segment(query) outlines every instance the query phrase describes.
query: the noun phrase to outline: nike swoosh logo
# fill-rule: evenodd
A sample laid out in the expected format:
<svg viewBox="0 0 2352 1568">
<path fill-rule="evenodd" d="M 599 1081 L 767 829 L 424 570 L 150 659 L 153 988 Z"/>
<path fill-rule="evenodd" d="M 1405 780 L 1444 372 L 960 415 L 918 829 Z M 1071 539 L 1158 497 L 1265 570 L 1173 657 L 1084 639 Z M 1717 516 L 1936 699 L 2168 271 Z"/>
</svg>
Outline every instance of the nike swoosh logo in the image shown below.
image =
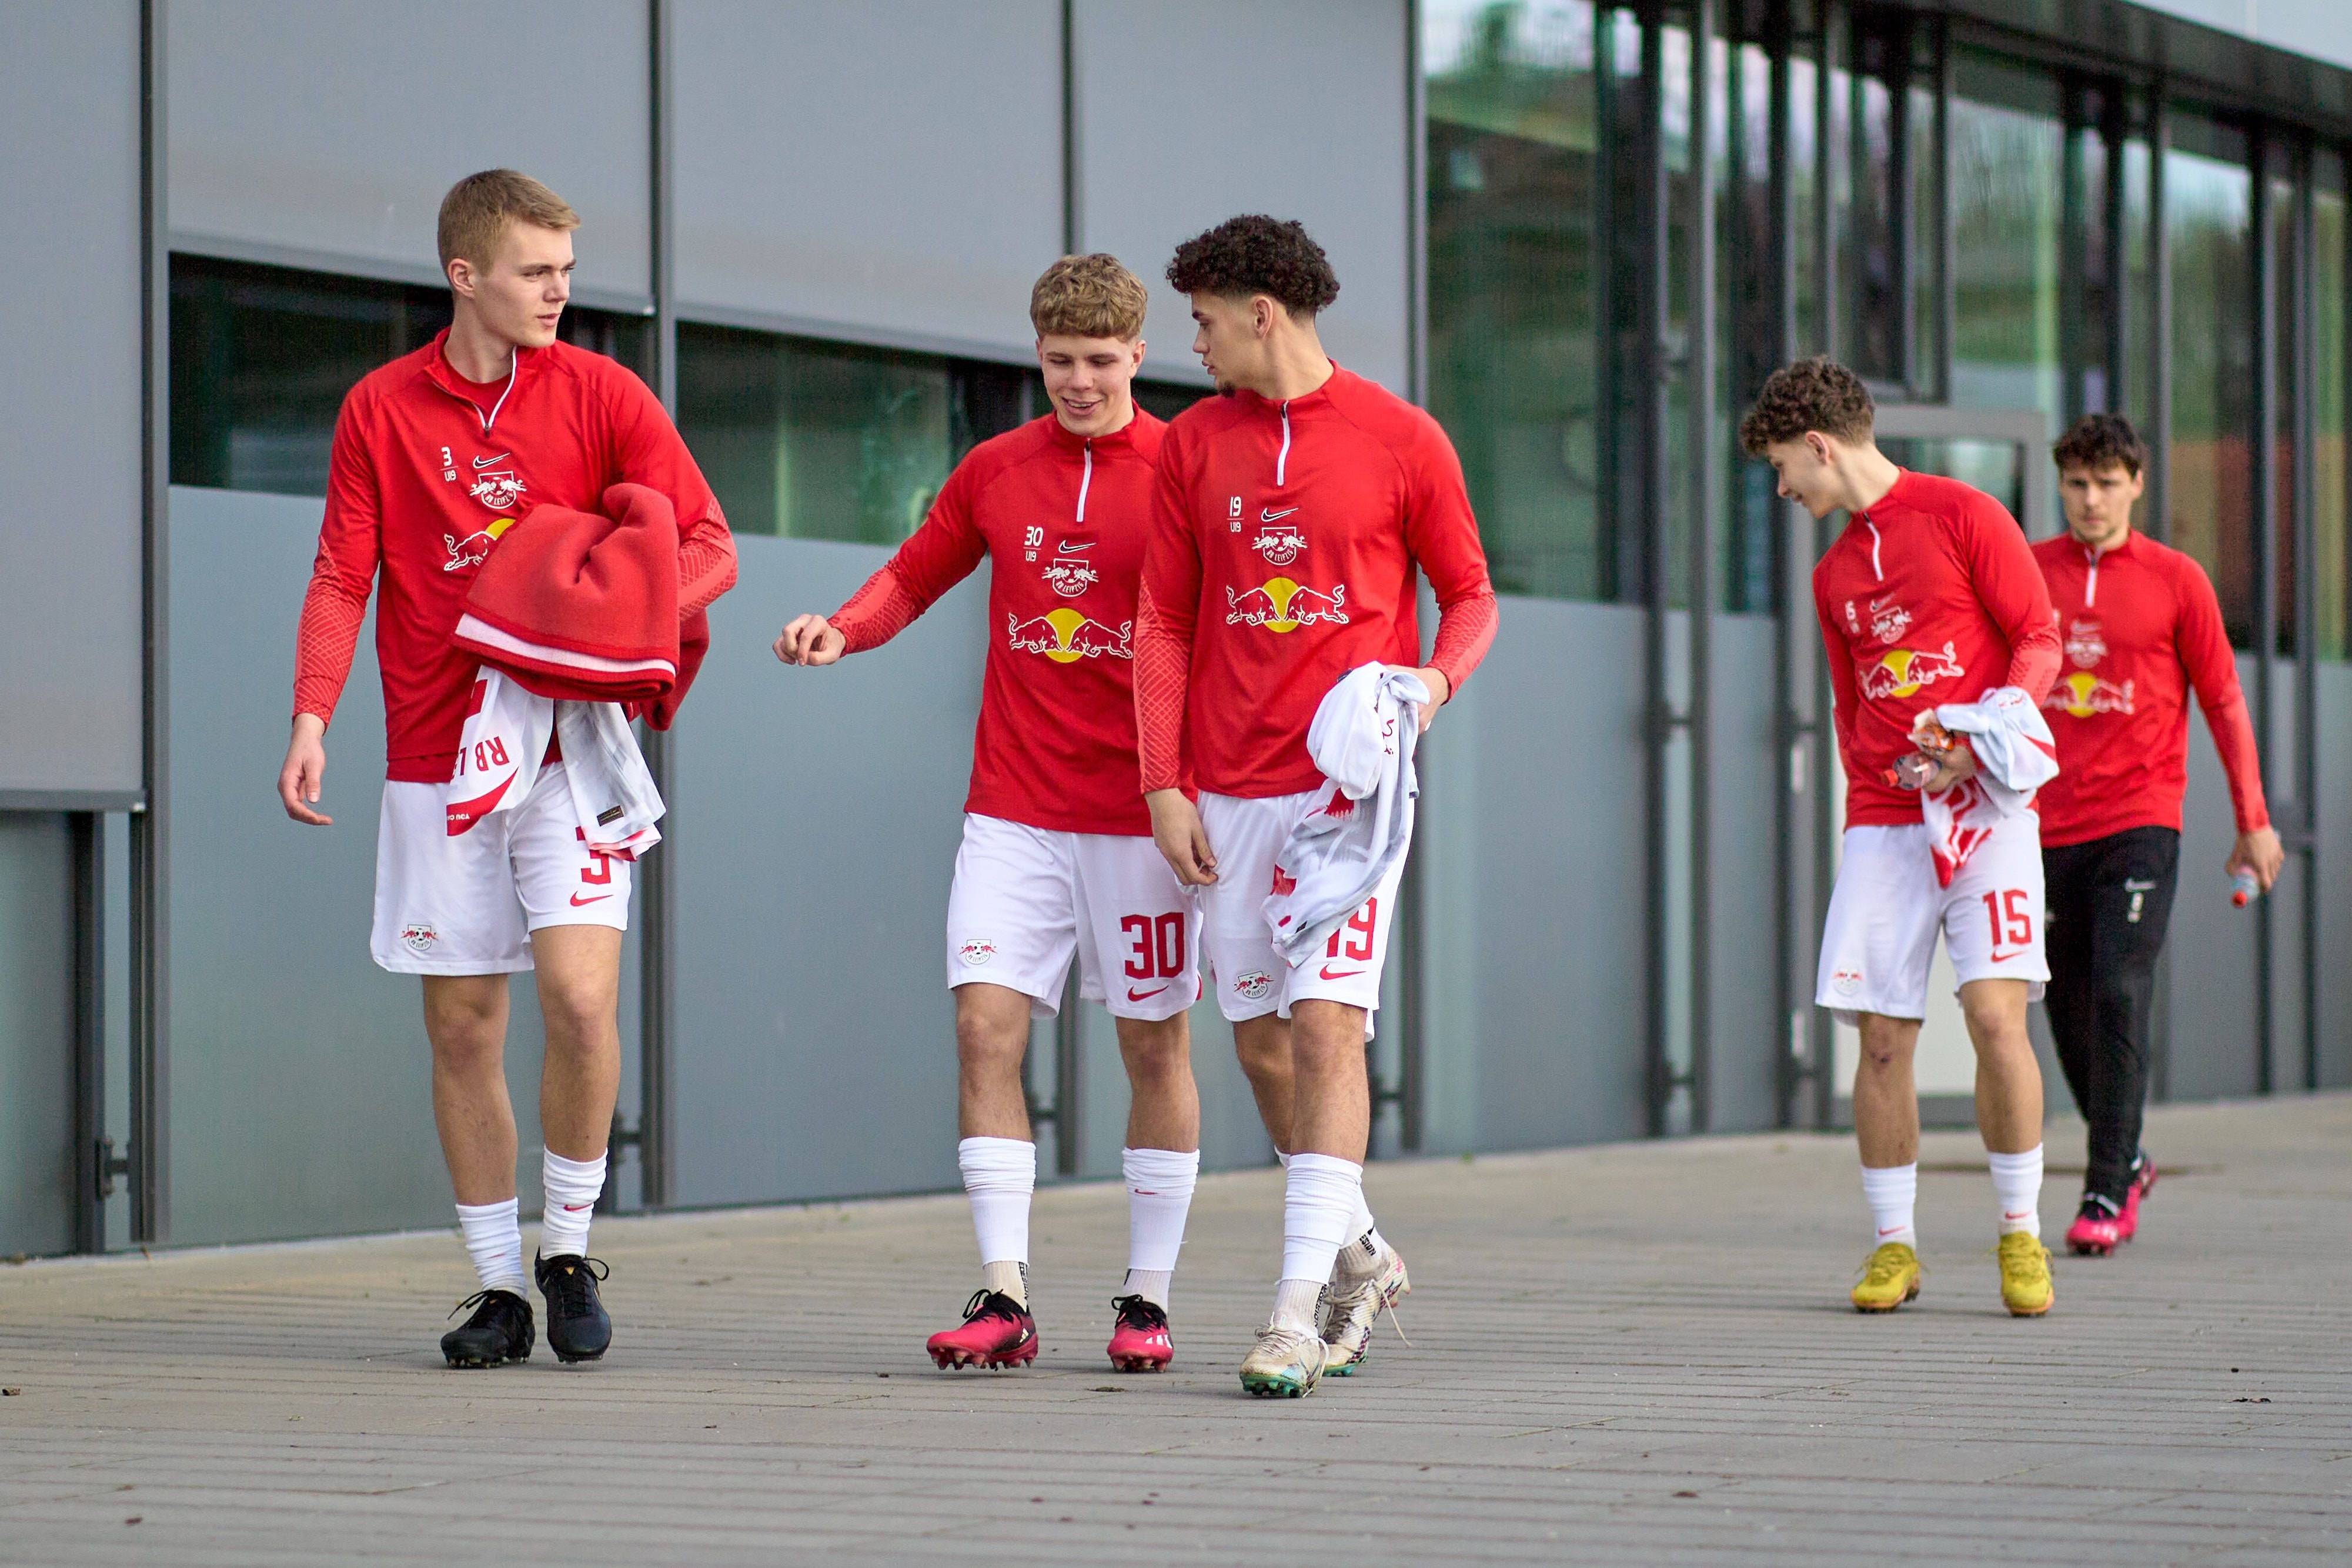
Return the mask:
<svg viewBox="0 0 2352 1568">
<path fill-rule="evenodd" d="M 474 468 L 478 472 L 508 460 L 511 453 L 502 453 L 488 459 L 476 458 L 472 460 Z"/>
<path fill-rule="evenodd" d="M 1090 549 L 1094 541 L 1076 544 L 1065 540 L 1057 544 L 1057 554 L 1079 554 Z"/>
<path fill-rule="evenodd" d="M 613 896 L 612 894 L 603 894 L 583 898 L 576 893 L 571 895 L 570 903 L 575 907 L 583 907 L 588 904 Z"/>
<path fill-rule="evenodd" d="M 1335 972 L 1329 966 L 1326 965 L 1318 970 L 1318 977 L 1328 981 L 1361 975 L 1367 971 L 1363 969 L 1352 969 Z"/>
<path fill-rule="evenodd" d="M 1270 523 L 1277 521 L 1293 514 L 1300 508 L 1295 506 L 1278 510 L 1261 508 L 1261 522 Z"/>
<path fill-rule="evenodd" d="M 1152 990 L 1139 993 L 1130 987 L 1128 991 L 1128 999 L 1131 1002 L 1138 1002 L 1163 993 L 1171 988 L 1164 985 Z"/>
<path fill-rule="evenodd" d="M 1882 1228 L 1876 1233 L 1882 1238 L 1898 1233 L 1903 1228 Z"/>
</svg>

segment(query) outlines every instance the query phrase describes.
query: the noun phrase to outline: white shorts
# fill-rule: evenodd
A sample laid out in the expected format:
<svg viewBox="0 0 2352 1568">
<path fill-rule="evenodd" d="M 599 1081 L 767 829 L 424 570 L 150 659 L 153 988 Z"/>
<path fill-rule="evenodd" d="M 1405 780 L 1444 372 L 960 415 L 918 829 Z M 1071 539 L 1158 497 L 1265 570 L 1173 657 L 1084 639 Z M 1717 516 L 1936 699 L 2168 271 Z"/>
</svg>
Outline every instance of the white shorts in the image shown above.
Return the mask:
<svg viewBox="0 0 2352 1568">
<path fill-rule="evenodd" d="M 561 762 L 542 769 L 522 804 L 482 820 L 455 838 L 447 832 L 444 786 L 414 782 L 386 781 L 381 811 L 372 954 L 379 967 L 396 973 L 436 975 L 501 974 L 532 969 L 530 933 L 551 925 L 595 925 L 625 931 L 633 878 L 631 862 L 588 851 Z"/>
<path fill-rule="evenodd" d="M 1204 950 L 1223 1015 L 1234 1023 L 1276 1012 L 1286 1019 L 1298 999 L 1323 999 L 1365 1009 L 1368 1032 L 1380 1003 L 1381 983 L 1403 864 L 1402 856 L 1376 892 L 1330 939 L 1318 956 L 1292 969 L 1277 953 L 1262 910 L 1272 890 L 1276 858 L 1291 830 L 1321 797 L 1320 789 L 1286 796 L 1246 800 L 1202 792 L 1198 806 L 1215 862 L 1218 881 L 1202 890 L 1205 914 Z"/>
<path fill-rule="evenodd" d="M 966 814 L 950 894 L 947 927 L 947 967 L 950 989 L 974 982 L 1003 986 L 1030 997 L 1034 1018 L 1056 1014 L 1072 959 L 1077 959 L 1080 998 L 1102 1001 L 1114 1016 L 1158 1021 L 1185 1011 L 1201 995 L 1195 963 L 1201 920 L 1198 900 L 1180 884 L 1150 837 L 1052 831 L 984 815 Z"/>
<path fill-rule="evenodd" d="M 1940 927 L 1958 983 L 1993 977 L 2027 980 L 2030 998 L 2038 999 L 2049 977 L 2044 950 L 2044 887 L 2037 815 L 2026 810 L 2004 820 L 1964 863 L 1948 887 L 1937 884 L 1925 823 L 1848 827 L 1820 951 L 1816 1001 L 1851 1026 L 1864 1011 L 1907 1020 L 1924 1019 L 1936 936 Z"/>
</svg>

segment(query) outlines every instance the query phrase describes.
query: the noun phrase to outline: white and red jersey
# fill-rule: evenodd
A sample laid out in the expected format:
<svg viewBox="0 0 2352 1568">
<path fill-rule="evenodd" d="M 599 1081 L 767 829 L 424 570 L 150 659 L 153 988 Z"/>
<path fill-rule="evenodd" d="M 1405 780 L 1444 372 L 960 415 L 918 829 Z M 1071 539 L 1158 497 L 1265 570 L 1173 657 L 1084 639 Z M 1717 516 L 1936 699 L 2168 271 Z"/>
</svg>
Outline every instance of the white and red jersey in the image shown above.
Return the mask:
<svg viewBox="0 0 2352 1568">
<path fill-rule="evenodd" d="M 1903 470 L 1881 500 L 1853 517 L 1813 570 L 1812 586 L 1835 695 L 1834 723 L 1848 784 L 1847 826 L 1910 824 L 1923 821 L 1920 795 L 1886 781 L 1885 769 L 1916 748 L 1910 738 L 1916 715 L 1942 704 L 1973 702 L 1996 687 L 2019 686 L 2039 703 L 2057 671 L 2059 650 L 2048 590 L 2021 528 L 1997 500 L 1960 482 Z"/>
<path fill-rule="evenodd" d="M 368 374 L 347 394 L 336 423 L 324 518 L 298 639 L 294 709 L 331 720 L 349 670 L 373 583 L 382 574 L 376 642 L 386 711 L 389 779 L 437 784 L 449 779 L 478 663 L 451 642 L 474 576 L 500 535 L 541 504 L 594 512 L 606 487 L 624 481 L 644 485 L 671 500 L 679 525 L 679 616 L 705 608 L 735 580 L 733 541 L 717 501 L 663 407 L 639 379 L 610 358 L 562 343 L 517 350 L 509 378 L 485 386 L 459 378 L 442 352 L 446 330 L 429 344 Z"/>
<path fill-rule="evenodd" d="M 1429 576 L 1441 610 L 1433 664 L 1458 690 L 1493 641 L 1496 603 L 1456 455 L 1434 419 L 1381 387 L 1337 366 L 1313 393 L 1280 403 L 1245 391 L 1201 402 L 1171 423 L 1162 447 L 1138 627 L 1138 706 L 1145 789 L 1174 786 L 1187 764 L 1202 791 L 1253 800 L 1301 793 L 1323 782 L 1306 745 L 1309 725 L 1322 698 L 1347 671 L 1370 660 L 1413 668 L 1423 664 L 1415 607 L 1416 569 Z"/>
<path fill-rule="evenodd" d="M 2042 703 L 2057 744 L 2061 772 L 2038 795 L 2044 845 L 2073 845 L 2146 825 L 2180 829 L 2187 779 L 2188 695 L 2193 686 L 2226 773 L 2241 833 L 2269 825 L 2253 732 L 2214 588 L 2193 558 L 2133 531 L 2108 551 L 2097 552 L 2068 535 L 2032 546 L 2058 615 L 2065 664 Z"/>
<path fill-rule="evenodd" d="M 834 617 L 852 653 L 877 646 L 904 628 L 986 559 L 992 563 L 987 650 L 967 812 L 1045 830 L 1093 834 L 1148 835 L 1151 830 L 1137 772 L 1132 639 L 1157 453 L 1167 425 L 1139 406 L 1129 424 L 1110 434 L 1082 438 L 1049 413 L 977 446 L 959 464 L 938 496 L 924 524 Z"/>
</svg>

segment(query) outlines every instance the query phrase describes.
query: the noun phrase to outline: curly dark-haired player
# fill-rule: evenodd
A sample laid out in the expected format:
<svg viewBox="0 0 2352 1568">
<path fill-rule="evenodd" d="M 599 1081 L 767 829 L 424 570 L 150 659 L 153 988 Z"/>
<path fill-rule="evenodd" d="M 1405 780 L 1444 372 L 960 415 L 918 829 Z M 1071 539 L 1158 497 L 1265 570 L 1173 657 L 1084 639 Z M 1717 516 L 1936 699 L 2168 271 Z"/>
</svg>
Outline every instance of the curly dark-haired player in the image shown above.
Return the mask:
<svg viewBox="0 0 2352 1568">
<path fill-rule="evenodd" d="M 1835 694 L 1834 728 L 1848 782 L 1846 829 L 1820 957 L 1816 1002 L 1861 1030 L 1853 1107 L 1875 1245 L 1851 1300 L 1863 1312 L 1892 1311 L 1917 1294 L 1920 1271 L 1913 1220 L 1919 1124 L 1912 1067 L 1937 933 L 1943 934 L 1977 1061 L 1976 1109 L 1998 1199 L 2002 1301 L 2014 1315 L 2041 1315 L 2053 1300 L 2046 1250 L 2039 1241 L 2042 1103 L 2041 1077 L 2027 1030 L 2026 1006 L 2049 977 L 2043 956 L 2042 862 L 2032 811 L 2009 814 L 1952 869 L 1939 870 L 1922 801 L 1960 788 L 1977 772 L 1973 755 L 1961 748 L 1916 790 L 1889 782 L 1890 768 L 1917 753 L 1912 732 L 1920 712 L 2015 687 L 2038 704 L 2056 672 L 2059 650 L 2047 592 L 2021 530 L 1998 501 L 1954 480 L 1901 470 L 1875 446 L 1873 402 L 1858 376 L 1822 358 L 1776 370 L 1739 429 L 1743 446 L 1776 469 L 1780 493 L 1818 517 L 1843 509 L 1850 518 L 1813 571 L 1812 586 Z"/>
<path fill-rule="evenodd" d="M 2252 873 L 2265 892 L 2277 875 L 2284 853 L 2266 810 L 2255 739 L 2214 588 L 2194 559 L 2138 534 L 2129 519 L 2144 486 L 2145 449 L 2127 420 L 2106 413 L 2081 417 L 2053 448 L 2069 532 L 2032 547 L 2060 617 L 2067 667 L 2044 698 L 2062 771 L 2038 797 L 2048 899 L 2050 979 L 2045 1005 L 2058 1056 L 2089 1134 L 2081 1208 L 2066 1237 L 2074 1253 L 2105 1255 L 2136 1234 L 2141 1201 L 2156 1182 L 2156 1168 L 2139 1145 L 2149 1062 L 2147 1037 L 2154 966 L 2163 945 L 2175 884 L 2187 773 L 2188 694 L 2194 688 L 2228 779 L 2238 828 L 2226 869 Z"/>
<path fill-rule="evenodd" d="M 1251 214 L 1232 219 L 1181 245 L 1166 273 L 1199 323 L 1193 348 L 1223 394 L 1179 415 L 1161 445 L 1153 528 L 1138 614 L 1136 696 L 1145 790 L 1158 846 L 1181 882 L 1205 889 L 1204 953 L 1268 1130 L 1288 1166 L 1284 1260 L 1272 1317 L 1240 1369 L 1251 1394 L 1299 1396 L 1361 1361 L 1376 1315 L 1409 1287 L 1402 1261 L 1373 1228 L 1360 1187 L 1370 1116 L 1364 1053 L 1393 914 L 1394 874 L 1336 936 L 1323 960 L 1291 968 L 1277 955 L 1263 914 L 1278 849 L 1324 783 L 1306 742 L 1318 703 L 1348 670 L 1375 661 L 1414 671 L 1441 705 L 1474 670 L 1495 634 L 1497 609 L 1455 453 L 1429 415 L 1328 359 L 1316 322 L 1339 288 L 1325 253 L 1297 223 Z M 1442 612 L 1433 652 L 1424 667 L 1415 609 L 1416 568 L 1430 576 Z M 1179 788 L 1180 761 L 1189 762 L 1200 789 L 1198 808 Z"/>
</svg>

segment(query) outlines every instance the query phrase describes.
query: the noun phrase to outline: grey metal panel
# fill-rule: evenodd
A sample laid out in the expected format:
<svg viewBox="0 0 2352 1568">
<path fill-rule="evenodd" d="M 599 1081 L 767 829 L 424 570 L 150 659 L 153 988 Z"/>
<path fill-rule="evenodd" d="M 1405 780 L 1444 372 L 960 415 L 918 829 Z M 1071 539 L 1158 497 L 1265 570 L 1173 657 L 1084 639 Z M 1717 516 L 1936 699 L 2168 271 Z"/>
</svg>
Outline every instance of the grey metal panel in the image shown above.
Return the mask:
<svg viewBox="0 0 2352 1568">
<path fill-rule="evenodd" d="M 455 180 L 483 168 L 512 165 L 545 182 L 581 213 L 578 282 L 584 295 L 643 297 L 649 291 L 649 30 L 645 0 L 520 0 L 488 7 L 450 0 L 412 0 L 394 7 L 361 0 L 174 0 L 168 5 L 169 199 L 175 245 L 245 256 L 295 253 L 338 259 L 341 268 L 408 279 L 440 277 L 435 235 L 439 201 Z"/>
<path fill-rule="evenodd" d="M 95 0 L 87 5 L 0 5 L 0 144 L 13 150 L 0 168 L 0 275 L 9 281 L 0 317 L 0 362 L 14 369 L 0 394 L 0 791 L 139 790 L 142 787 L 142 469 L 140 37 L 137 5 Z"/>
<path fill-rule="evenodd" d="M 1059 6 L 1051 0 L 995 0 L 984 6 L 947 0 L 681 0 L 675 8 L 677 294 L 682 316 L 828 331 L 1019 357 L 1030 349 L 1026 303 L 1034 278 L 1060 252 L 1063 229 Z"/>
<path fill-rule="evenodd" d="M 2318 862 L 2319 893 L 2318 1078 L 2323 1088 L 2352 1087 L 2352 988 L 2342 977 L 2352 974 L 2352 665 L 2325 663 L 2316 672 L 2319 786 L 2316 807 L 2321 859 Z"/>
<path fill-rule="evenodd" d="M 312 499 L 174 487 L 173 506 L 171 803 L 177 829 L 171 840 L 173 1240 L 201 1243 L 449 1224 L 451 1194 L 434 1131 L 419 982 L 378 970 L 367 952 L 385 738 L 372 617 L 328 740 L 327 829 L 301 828 L 287 820 L 272 788 L 288 735 L 294 629 L 315 547 L 322 503 Z M 508 1063 L 528 1170 L 533 1168 L 541 1027 L 528 978 L 515 987 Z M 536 1207 L 536 1182 L 524 1186 L 525 1209 Z"/>
<path fill-rule="evenodd" d="M 2252 912 L 2231 906 L 2221 866 L 2234 836 L 2234 820 L 2224 775 L 2201 716 L 2189 721 L 2189 786 L 2185 800 L 2179 884 L 2167 941 L 2168 977 L 2168 1099 L 2187 1100 L 2251 1093 L 2257 1085 L 2255 921 Z M 2242 685 L 2252 691 L 2252 657 L 2242 653 L 2238 660 Z"/>
<path fill-rule="evenodd" d="M 1428 950 L 1426 1150 L 1512 1148 L 1638 1136 L 1644 1128 L 1643 691 L 1643 612 L 1636 608 L 1509 598 L 1502 603 L 1500 636 L 1479 670 L 1431 730 L 1420 837 Z"/>
<path fill-rule="evenodd" d="M 73 869 L 68 819 L 60 813 L 0 813 L 0 1255 L 64 1252 L 74 1246 Z"/>
<path fill-rule="evenodd" d="M 1177 243 L 1235 214 L 1260 211 L 1301 221 L 1330 255 L 1343 290 L 1321 325 L 1326 346 L 1338 361 L 1402 393 L 1409 391 L 1409 7 L 1401 0 L 1199 0 L 1179 6 L 1141 0 L 1075 0 L 1079 247 L 1113 251 L 1153 287 L 1147 332 L 1156 374 L 1191 367 L 1188 307 L 1160 280 Z"/>
<path fill-rule="evenodd" d="M 1789 1049 L 1787 1023 L 1777 1008 L 1776 808 L 1788 767 L 1777 742 L 1773 655 L 1780 623 L 1768 616 L 1717 614 L 1711 621 L 1709 718 L 1713 742 L 1709 785 L 1713 818 L 1708 873 L 1711 886 L 1709 1131 L 1727 1132 L 1769 1128 L 1778 1123 L 1779 1057 Z"/>
</svg>

